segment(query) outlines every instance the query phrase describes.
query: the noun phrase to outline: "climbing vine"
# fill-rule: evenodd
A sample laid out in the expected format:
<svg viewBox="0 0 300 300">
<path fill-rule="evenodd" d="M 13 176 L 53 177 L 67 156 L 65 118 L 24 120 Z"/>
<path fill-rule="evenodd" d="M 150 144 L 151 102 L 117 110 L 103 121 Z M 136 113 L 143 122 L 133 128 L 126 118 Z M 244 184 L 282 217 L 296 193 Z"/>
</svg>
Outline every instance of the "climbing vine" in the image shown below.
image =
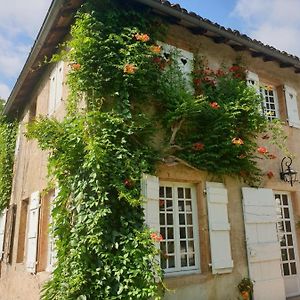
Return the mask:
<svg viewBox="0 0 300 300">
<path fill-rule="evenodd" d="M 6 208 L 9 203 L 11 194 L 12 185 L 13 169 L 14 155 L 16 136 L 16 122 L 11 121 L 6 117 L 0 114 L 0 192 L 0 213 Z M 2 112 L 2 104 L 0 109 Z"/>
<path fill-rule="evenodd" d="M 228 70 L 211 71 L 196 59 L 193 79 L 183 74 L 177 62 L 178 53 L 174 52 L 167 57 L 162 56 L 162 48 L 157 44 L 157 40 L 164 40 L 165 25 L 142 6 L 125 1 L 104 1 L 88 0 L 80 9 L 71 30 L 71 39 L 62 47 L 68 50 L 54 56 L 54 60 L 62 58 L 69 63 L 68 83 L 70 90 L 67 116 L 60 122 L 54 119 L 40 118 L 28 125 L 27 138 L 37 139 L 41 148 L 50 151 L 49 164 L 49 173 L 59 188 L 58 197 L 54 200 L 52 214 L 53 220 L 52 231 L 56 241 L 57 261 L 52 277 L 44 287 L 42 295 L 43 300 L 94 299 L 161 299 L 164 286 L 157 283 L 162 281 L 163 275 L 157 260 L 158 251 L 155 245 L 162 237 L 148 229 L 144 224 L 140 183 L 141 173 L 154 173 L 156 164 L 165 158 L 181 158 L 197 168 L 223 175 L 241 175 L 251 182 L 255 182 L 261 177 L 256 162 L 257 155 L 267 155 L 267 151 L 258 151 L 259 147 L 256 143 L 256 138 L 267 129 L 267 122 L 258 109 L 261 99 L 252 88 L 247 87 L 243 70 L 237 65 Z"/>
</svg>

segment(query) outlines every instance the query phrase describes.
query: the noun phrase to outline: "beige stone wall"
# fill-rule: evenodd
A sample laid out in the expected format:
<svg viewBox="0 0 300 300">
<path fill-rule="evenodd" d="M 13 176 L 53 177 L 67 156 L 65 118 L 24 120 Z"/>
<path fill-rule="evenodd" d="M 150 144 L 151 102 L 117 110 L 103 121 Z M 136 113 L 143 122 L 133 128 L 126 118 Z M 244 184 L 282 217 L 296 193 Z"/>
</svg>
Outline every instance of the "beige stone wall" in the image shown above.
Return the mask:
<svg viewBox="0 0 300 300">
<path fill-rule="evenodd" d="M 170 291 L 166 296 L 166 300 L 190 300 L 199 299 L 212 300 L 237 299 L 237 293 L 236 286 L 242 277 L 247 276 L 247 264 L 241 195 L 241 184 L 237 179 L 227 178 L 221 180 L 202 172 L 181 164 L 172 167 L 160 165 L 156 174 L 164 181 L 180 181 L 194 183 L 197 188 L 200 248 L 201 256 L 201 273 L 192 275 L 167 277 L 166 284 Z M 43 281 L 50 275 L 44 271 L 43 263 L 39 268 L 40 272 L 34 275 L 27 272 L 24 266 L 26 251 L 23 261 L 17 263 L 18 243 L 18 236 L 22 225 L 21 218 L 21 201 L 27 198 L 35 191 L 41 191 L 47 186 L 47 153 L 40 151 L 35 141 L 27 141 L 23 134 L 21 134 L 20 145 L 15 161 L 13 189 L 11 203 L 17 204 L 17 212 L 12 259 L 12 265 L 2 262 L 1 267 L 0 290 L 0 300 L 32 300 L 39 299 L 39 291 Z M 227 45 L 215 43 L 207 37 L 194 35 L 184 28 L 179 26 L 171 26 L 167 42 L 183 49 L 204 55 L 212 68 L 218 68 L 224 64 L 230 66 L 235 60 L 237 56 L 242 56 L 243 60 L 250 70 L 258 74 L 265 84 L 272 84 L 279 87 L 286 83 L 296 89 L 300 96 L 300 77 L 288 68 L 283 69 L 273 62 L 263 62 L 261 58 L 253 58 L 246 52 L 237 52 Z M 228 206 L 229 220 L 231 224 L 231 246 L 234 265 L 232 273 L 224 275 L 212 275 L 209 267 L 210 259 L 210 253 L 206 198 L 203 192 L 206 181 L 224 182 L 228 190 L 229 202 Z M 282 153 L 276 152 L 278 159 L 262 163 L 262 167 L 265 171 L 272 170 L 275 175 L 271 180 L 265 177 L 262 186 L 281 191 L 291 191 L 296 222 L 300 217 L 300 184 L 292 186 L 279 180 L 279 166 Z M 49 77 L 52 67 L 50 66 L 37 84 L 36 89 L 32 92 L 31 101 L 21 119 L 21 133 L 25 132 L 25 125 L 29 119 L 30 105 L 36 100 L 37 115 L 47 115 L 49 94 Z M 289 150 L 298 154 L 293 167 L 300 172 L 299 146 L 300 142 L 300 129 L 289 128 L 287 125 L 285 129 L 289 137 L 288 144 Z M 63 101 L 55 114 L 60 120 L 65 113 L 64 104 L 67 94 L 67 89 L 65 85 Z M 282 120 L 285 121 L 286 115 L 283 96 L 279 93 Z M 44 261 L 47 254 L 44 245 L 38 259 Z M 300 250 L 300 229 L 297 230 L 299 248 Z M 67 64 L 64 70 L 67 71 Z"/>
</svg>

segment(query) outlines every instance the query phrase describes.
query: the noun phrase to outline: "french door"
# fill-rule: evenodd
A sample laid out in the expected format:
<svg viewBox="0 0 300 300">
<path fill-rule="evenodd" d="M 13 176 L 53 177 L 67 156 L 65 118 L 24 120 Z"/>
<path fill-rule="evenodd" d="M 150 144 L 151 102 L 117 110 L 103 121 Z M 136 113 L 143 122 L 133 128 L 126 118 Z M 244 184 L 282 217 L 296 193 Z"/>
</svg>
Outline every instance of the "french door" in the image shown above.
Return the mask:
<svg viewBox="0 0 300 300">
<path fill-rule="evenodd" d="M 284 283 L 287 297 L 296 295 L 300 295 L 300 278 L 299 259 L 298 255 L 297 242 L 295 230 L 295 225 L 293 217 L 293 210 L 291 201 L 290 194 L 286 192 L 274 192 L 277 207 L 278 221 L 277 226 L 278 236 L 280 241 L 281 259 L 281 269 L 284 280 Z"/>
</svg>

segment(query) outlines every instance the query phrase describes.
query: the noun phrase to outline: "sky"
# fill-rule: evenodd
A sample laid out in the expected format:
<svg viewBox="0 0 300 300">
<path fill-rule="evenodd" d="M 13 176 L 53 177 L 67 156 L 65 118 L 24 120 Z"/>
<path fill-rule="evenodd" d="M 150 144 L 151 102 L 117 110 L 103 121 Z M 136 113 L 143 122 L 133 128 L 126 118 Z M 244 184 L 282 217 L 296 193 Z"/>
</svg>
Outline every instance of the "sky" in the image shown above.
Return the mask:
<svg viewBox="0 0 300 300">
<path fill-rule="evenodd" d="M 199 15 L 223 26 L 235 29 L 267 44 L 300 57 L 300 43 L 297 38 L 300 36 L 300 20 L 299 16 L 300 6 L 300 0 L 211 0 L 207 1 L 203 0 L 169 0 L 173 3 L 176 2 L 189 11 L 194 11 Z M 51 0 L 0 0 L 0 98 L 7 99 L 20 73 L 51 3 Z"/>
</svg>

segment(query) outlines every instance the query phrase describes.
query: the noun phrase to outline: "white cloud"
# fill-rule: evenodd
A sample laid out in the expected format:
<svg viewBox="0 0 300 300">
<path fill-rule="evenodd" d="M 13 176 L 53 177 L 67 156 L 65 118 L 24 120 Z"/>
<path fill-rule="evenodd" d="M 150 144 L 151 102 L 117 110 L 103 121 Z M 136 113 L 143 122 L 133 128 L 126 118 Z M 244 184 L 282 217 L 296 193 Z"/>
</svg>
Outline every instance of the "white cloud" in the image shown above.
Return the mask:
<svg viewBox="0 0 300 300">
<path fill-rule="evenodd" d="M 240 17 L 247 25 L 249 29 L 247 33 L 252 37 L 277 48 L 288 52 L 292 54 L 300 56 L 300 44 L 297 40 L 300 35 L 300 21 L 299 17 L 300 5 L 300 0 L 263 0 L 265 1 L 257 0 L 237 0 L 233 15 Z"/>
<path fill-rule="evenodd" d="M 13 34 L 24 33 L 28 35 L 33 38 L 36 36 L 37 30 L 41 25 L 44 17 L 50 5 L 51 1 L 47 0 L 9 0 L 1 5 L 0 16 L 1 21 L 0 28 L 5 29 L 9 34 Z"/>
<path fill-rule="evenodd" d="M 10 0 L 2 3 L 0 11 L 0 93 L 0 97 L 7 97 L 12 83 L 18 76 L 23 66 L 39 30 L 42 25 L 43 20 L 50 6 L 51 0 Z"/>
<path fill-rule="evenodd" d="M 0 83 L 0 99 L 7 99 L 10 93 L 10 89 L 6 84 Z"/>
</svg>

